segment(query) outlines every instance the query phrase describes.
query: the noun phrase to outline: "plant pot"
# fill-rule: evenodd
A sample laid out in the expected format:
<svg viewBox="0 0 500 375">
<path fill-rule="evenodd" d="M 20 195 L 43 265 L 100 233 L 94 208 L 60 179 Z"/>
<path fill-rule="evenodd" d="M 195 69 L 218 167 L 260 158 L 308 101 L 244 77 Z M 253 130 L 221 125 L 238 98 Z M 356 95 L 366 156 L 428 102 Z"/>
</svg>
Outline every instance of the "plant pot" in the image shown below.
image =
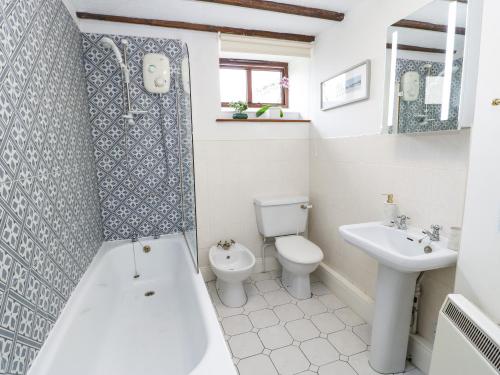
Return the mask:
<svg viewBox="0 0 500 375">
<path fill-rule="evenodd" d="M 248 114 L 244 113 L 234 113 L 232 116 L 233 119 L 245 120 L 248 119 Z"/>
<path fill-rule="evenodd" d="M 271 107 L 264 113 L 263 117 L 265 118 L 272 119 L 281 119 L 281 115 L 280 117 L 281 112 L 281 108 L 279 107 Z"/>
</svg>

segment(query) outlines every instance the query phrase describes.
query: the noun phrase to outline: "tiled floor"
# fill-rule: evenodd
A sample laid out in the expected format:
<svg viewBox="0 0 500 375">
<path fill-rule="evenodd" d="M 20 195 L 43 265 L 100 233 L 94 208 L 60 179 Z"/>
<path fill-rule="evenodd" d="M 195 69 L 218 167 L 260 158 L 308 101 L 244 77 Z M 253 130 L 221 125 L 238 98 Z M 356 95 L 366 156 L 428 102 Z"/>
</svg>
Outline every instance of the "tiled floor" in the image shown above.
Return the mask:
<svg viewBox="0 0 500 375">
<path fill-rule="evenodd" d="M 219 318 L 224 333 L 240 375 L 273 375 L 277 374 L 326 375 L 370 375 L 378 374 L 369 367 L 368 358 L 371 329 L 363 320 L 333 294 L 320 282 L 313 278 L 312 288 L 313 298 L 306 300 L 297 300 L 290 296 L 282 287 L 277 272 L 273 271 L 268 273 L 254 274 L 245 284 L 249 300 L 243 308 L 230 308 L 222 305 L 215 288 L 215 282 L 208 282 L 207 286 Z M 424 375 L 409 363 L 406 375 Z"/>
</svg>

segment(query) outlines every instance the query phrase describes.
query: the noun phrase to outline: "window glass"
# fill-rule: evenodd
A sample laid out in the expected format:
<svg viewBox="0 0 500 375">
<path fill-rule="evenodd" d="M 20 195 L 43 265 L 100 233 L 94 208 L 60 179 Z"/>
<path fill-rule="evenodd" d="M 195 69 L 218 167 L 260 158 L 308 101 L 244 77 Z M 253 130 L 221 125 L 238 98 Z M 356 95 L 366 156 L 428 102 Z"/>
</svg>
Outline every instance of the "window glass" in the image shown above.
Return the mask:
<svg viewBox="0 0 500 375">
<path fill-rule="evenodd" d="M 223 103 L 227 103 L 239 101 L 247 101 L 247 75 L 246 70 L 242 69 L 236 69 L 220 68 L 220 82 L 221 100 Z"/>
<path fill-rule="evenodd" d="M 281 72 L 277 71 L 251 70 L 252 80 L 252 101 L 255 103 L 282 103 L 282 89 L 280 84 L 281 78 Z"/>
</svg>

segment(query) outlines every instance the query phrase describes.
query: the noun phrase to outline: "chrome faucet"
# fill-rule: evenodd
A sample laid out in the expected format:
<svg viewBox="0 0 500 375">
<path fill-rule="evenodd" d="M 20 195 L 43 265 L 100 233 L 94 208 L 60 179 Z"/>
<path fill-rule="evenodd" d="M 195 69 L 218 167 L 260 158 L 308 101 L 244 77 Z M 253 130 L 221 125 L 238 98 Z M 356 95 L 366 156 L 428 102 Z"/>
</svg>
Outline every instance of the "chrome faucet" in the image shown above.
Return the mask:
<svg viewBox="0 0 500 375">
<path fill-rule="evenodd" d="M 138 242 L 138 234 L 137 232 L 133 232 L 131 236 L 131 242 L 133 243 Z"/>
<path fill-rule="evenodd" d="M 399 215 L 401 216 L 397 216 L 396 219 L 394 223 L 399 230 L 407 230 L 408 228 L 408 226 L 407 221 L 411 219 L 405 215 Z"/>
<path fill-rule="evenodd" d="M 436 241 L 434 242 L 440 241 L 440 231 L 442 228 L 442 226 L 438 225 L 431 225 L 431 228 L 432 232 L 427 230 L 422 231 L 422 233 L 428 236 L 431 242 L 432 241 Z"/>
<path fill-rule="evenodd" d="M 161 234 L 160 233 L 159 229 L 157 229 L 159 228 L 155 226 L 153 230 L 153 238 L 155 239 L 159 239 Z"/>
</svg>

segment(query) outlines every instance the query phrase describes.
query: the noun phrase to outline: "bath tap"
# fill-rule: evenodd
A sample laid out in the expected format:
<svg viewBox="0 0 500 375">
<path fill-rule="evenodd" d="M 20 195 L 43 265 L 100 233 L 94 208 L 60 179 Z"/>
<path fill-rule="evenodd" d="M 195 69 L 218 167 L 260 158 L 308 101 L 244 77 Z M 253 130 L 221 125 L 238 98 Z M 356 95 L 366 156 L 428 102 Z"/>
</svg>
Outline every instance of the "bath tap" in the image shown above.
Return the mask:
<svg viewBox="0 0 500 375">
<path fill-rule="evenodd" d="M 138 234 L 139 233 L 136 232 L 132 233 L 131 238 L 131 242 L 133 243 L 138 242 Z"/>
<path fill-rule="evenodd" d="M 156 226 L 153 231 L 153 238 L 155 239 L 159 239 L 160 237 L 160 232 L 158 228 Z"/>
</svg>

